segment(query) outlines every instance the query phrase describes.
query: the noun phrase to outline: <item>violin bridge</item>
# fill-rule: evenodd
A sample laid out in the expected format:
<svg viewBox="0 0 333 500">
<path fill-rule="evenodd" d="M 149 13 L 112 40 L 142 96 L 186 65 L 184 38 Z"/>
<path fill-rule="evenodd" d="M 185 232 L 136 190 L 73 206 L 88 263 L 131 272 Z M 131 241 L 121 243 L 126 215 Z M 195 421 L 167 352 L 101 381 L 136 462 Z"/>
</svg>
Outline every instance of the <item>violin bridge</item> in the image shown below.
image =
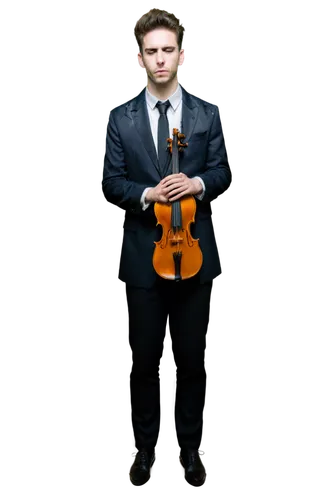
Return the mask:
<svg viewBox="0 0 333 500">
<path fill-rule="evenodd" d="M 171 239 L 169 240 L 171 245 L 176 245 L 183 242 L 183 238 L 179 237 L 178 237 L 174 239 Z"/>
</svg>

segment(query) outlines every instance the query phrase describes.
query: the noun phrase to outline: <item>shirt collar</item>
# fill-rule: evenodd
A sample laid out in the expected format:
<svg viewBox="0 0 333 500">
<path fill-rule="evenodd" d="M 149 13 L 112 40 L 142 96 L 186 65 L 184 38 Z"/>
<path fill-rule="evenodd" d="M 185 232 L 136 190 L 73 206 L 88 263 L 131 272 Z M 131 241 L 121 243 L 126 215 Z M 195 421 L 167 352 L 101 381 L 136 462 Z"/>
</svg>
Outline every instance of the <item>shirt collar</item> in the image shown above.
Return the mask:
<svg viewBox="0 0 333 500">
<path fill-rule="evenodd" d="M 182 97 L 182 90 L 180 85 L 178 83 L 178 86 L 175 92 L 169 97 L 163 101 L 160 102 L 164 102 L 168 99 L 174 111 L 176 110 L 181 101 Z M 156 104 L 159 100 L 156 96 L 154 96 L 146 87 L 146 100 L 148 105 L 153 109 L 155 108 Z"/>
</svg>

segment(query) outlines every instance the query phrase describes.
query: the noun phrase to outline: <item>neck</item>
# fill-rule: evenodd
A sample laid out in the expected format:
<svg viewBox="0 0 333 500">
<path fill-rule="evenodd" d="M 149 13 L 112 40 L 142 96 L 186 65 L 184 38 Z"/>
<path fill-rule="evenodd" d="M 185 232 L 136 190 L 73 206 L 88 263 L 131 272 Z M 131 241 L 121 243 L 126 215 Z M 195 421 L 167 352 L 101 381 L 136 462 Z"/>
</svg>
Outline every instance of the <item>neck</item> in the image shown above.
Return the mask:
<svg viewBox="0 0 333 500">
<path fill-rule="evenodd" d="M 178 80 L 176 76 L 172 81 L 165 84 L 157 84 L 148 78 L 148 82 L 147 87 L 149 91 L 150 92 L 161 101 L 168 99 L 176 90 L 178 86 Z"/>
</svg>

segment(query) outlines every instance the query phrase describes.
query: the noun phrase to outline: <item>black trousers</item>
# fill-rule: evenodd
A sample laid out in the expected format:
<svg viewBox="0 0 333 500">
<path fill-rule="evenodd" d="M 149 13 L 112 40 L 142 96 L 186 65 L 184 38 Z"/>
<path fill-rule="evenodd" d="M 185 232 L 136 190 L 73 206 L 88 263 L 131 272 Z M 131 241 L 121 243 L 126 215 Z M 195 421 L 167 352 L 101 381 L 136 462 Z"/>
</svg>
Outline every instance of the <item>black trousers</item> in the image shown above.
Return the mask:
<svg viewBox="0 0 333 500">
<path fill-rule="evenodd" d="M 199 449 L 202 433 L 206 383 L 206 375 L 204 362 L 212 282 L 201 284 L 197 277 L 177 283 L 169 280 L 158 279 L 157 284 L 151 288 L 126 287 L 129 317 L 129 339 L 132 352 L 133 363 L 130 378 L 132 421 L 136 447 L 150 449 L 155 447 L 158 438 L 160 423 L 160 399 L 159 368 L 168 316 L 174 357 L 177 369 L 177 382 L 175 408 L 175 420 L 177 437 L 180 448 Z"/>
</svg>

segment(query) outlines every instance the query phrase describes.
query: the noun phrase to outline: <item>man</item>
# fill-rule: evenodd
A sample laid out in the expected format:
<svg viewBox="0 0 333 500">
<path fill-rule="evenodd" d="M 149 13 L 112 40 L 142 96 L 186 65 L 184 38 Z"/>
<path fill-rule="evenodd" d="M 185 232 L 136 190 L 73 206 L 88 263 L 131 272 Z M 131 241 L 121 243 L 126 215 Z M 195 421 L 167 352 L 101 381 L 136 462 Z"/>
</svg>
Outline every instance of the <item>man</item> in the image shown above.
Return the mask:
<svg viewBox="0 0 333 500">
<path fill-rule="evenodd" d="M 111 111 L 108 125 L 102 189 L 107 200 L 125 210 L 124 232 L 120 263 L 119 278 L 125 282 L 129 316 L 129 338 L 133 359 L 130 381 L 133 431 L 138 452 L 130 471 L 131 483 L 141 485 L 148 481 L 154 460 L 160 420 L 159 365 L 162 354 L 166 323 L 168 317 L 177 372 L 175 419 L 178 442 L 180 447 L 180 460 L 185 470 L 185 479 L 194 486 L 202 486 L 207 475 L 198 453 L 202 435 L 206 380 L 204 362 L 205 340 L 209 317 L 209 309 L 212 281 L 221 271 L 212 223 L 210 202 L 226 190 L 232 181 L 217 107 L 191 95 L 178 84 L 177 70 L 184 60 L 184 51 L 181 47 L 184 29 L 175 15 L 153 8 L 136 23 L 135 32 L 140 51 L 138 58 L 140 66 L 146 69 L 148 80 L 147 87 L 135 98 Z M 178 282 L 159 277 L 153 267 L 152 260 L 155 244 L 160 238 L 160 228 L 155 225 L 154 202 L 166 203 L 179 200 L 186 195 L 194 195 L 196 202 L 195 223 L 191 229 L 192 237 L 198 238 L 203 257 L 203 265 L 195 277 Z M 171 162 L 165 156 L 168 136 L 172 137 L 172 128 L 178 128 L 185 136 L 188 147 L 180 154 L 180 174 L 171 174 Z"/>
</svg>

